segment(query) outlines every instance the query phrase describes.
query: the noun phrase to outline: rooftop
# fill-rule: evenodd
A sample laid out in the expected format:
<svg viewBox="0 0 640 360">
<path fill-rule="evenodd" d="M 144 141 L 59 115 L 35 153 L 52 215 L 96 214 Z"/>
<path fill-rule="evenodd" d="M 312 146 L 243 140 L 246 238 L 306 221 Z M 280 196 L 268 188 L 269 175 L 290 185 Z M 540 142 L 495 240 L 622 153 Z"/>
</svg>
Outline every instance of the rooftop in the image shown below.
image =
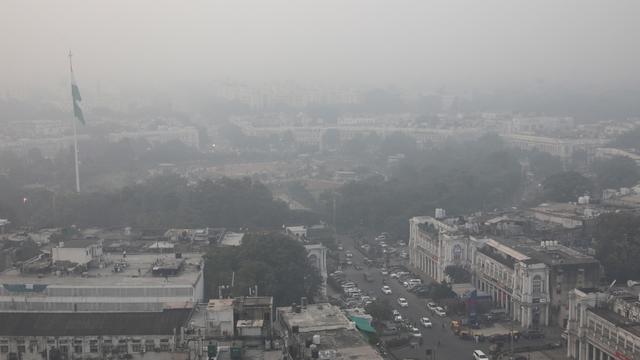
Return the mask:
<svg viewBox="0 0 640 360">
<path fill-rule="evenodd" d="M 88 336 L 111 335 L 173 335 L 174 331 L 187 324 L 192 309 L 173 309 L 160 312 L 86 313 L 54 313 L 32 312 L 25 313 L 13 312 L 0 313 L 0 336 Z"/>
<path fill-rule="evenodd" d="M 623 316 L 618 314 L 611 310 L 604 308 L 589 308 L 588 311 L 610 322 L 616 326 L 625 330 L 629 332 L 638 337 L 640 337 L 640 322 L 635 322 Z"/>
<path fill-rule="evenodd" d="M 310 338 L 314 335 L 320 335 L 320 343 L 318 347 L 320 359 L 353 360 L 381 360 L 382 358 L 376 350 L 371 346 L 367 342 L 357 329 L 336 329 L 316 332 L 312 334 L 303 334 L 304 339 Z"/>
<path fill-rule="evenodd" d="M 353 325 L 338 307 L 325 303 L 313 304 L 308 305 L 298 313 L 292 311 L 292 307 L 280 307 L 277 309 L 279 317 L 291 328 L 296 325 L 301 333 L 327 330 L 346 329 L 352 329 Z"/>
<path fill-rule="evenodd" d="M 207 306 L 207 310 L 210 311 L 214 311 L 218 312 L 225 311 L 233 311 L 234 299 L 210 299 Z"/>
<path fill-rule="evenodd" d="M 102 268 L 91 268 L 84 274 L 71 274 L 57 275 L 53 272 L 41 274 L 30 274 L 20 273 L 18 269 L 12 268 L 0 273 L 3 284 L 38 284 L 68 286 L 161 286 L 169 284 L 191 286 L 199 279 L 202 257 L 199 253 L 183 253 L 181 258 L 184 262 L 182 269 L 176 276 L 155 276 L 152 272 L 153 267 L 159 264 L 164 264 L 170 266 L 176 262 L 175 255 L 171 254 L 143 254 L 127 255 L 125 259 L 121 255 L 115 256 L 105 255 Z M 126 265 L 120 266 L 118 272 L 114 272 L 115 263 Z"/>
<path fill-rule="evenodd" d="M 537 242 L 528 238 L 527 237 L 495 237 L 487 241 L 486 244 L 492 247 L 499 254 L 505 254 L 515 260 L 530 263 L 541 262 L 550 266 L 558 265 L 583 264 L 595 264 L 599 262 L 594 258 L 552 241 L 542 242 Z"/>
<path fill-rule="evenodd" d="M 221 241 L 221 245 L 226 246 L 240 246 L 245 233 L 226 232 L 223 237 Z"/>
</svg>

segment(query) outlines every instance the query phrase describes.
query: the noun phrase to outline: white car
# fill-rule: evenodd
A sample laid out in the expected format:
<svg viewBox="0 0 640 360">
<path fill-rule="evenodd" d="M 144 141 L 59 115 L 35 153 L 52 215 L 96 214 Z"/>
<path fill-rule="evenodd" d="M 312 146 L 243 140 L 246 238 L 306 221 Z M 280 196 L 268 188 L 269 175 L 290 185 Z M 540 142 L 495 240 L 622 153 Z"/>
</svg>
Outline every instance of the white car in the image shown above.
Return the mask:
<svg viewBox="0 0 640 360">
<path fill-rule="evenodd" d="M 430 302 L 427 304 L 427 308 L 431 311 L 436 311 L 434 310 L 438 307 L 437 304 L 433 303 L 434 302 Z"/>
<path fill-rule="evenodd" d="M 441 307 L 437 307 L 434 311 L 435 314 L 441 317 L 446 317 L 446 313 L 444 309 Z"/>
<path fill-rule="evenodd" d="M 385 276 L 389 274 L 388 270 L 386 268 L 382 268 L 380 271 L 382 275 L 386 275 Z"/>
<path fill-rule="evenodd" d="M 420 319 L 420 323 L 426 328 L 432 328 L 433 324 L 432 323 L 428 317 L 423 317 Z"/>
<path fill-rule="evenodd" d="M 384 286 L 383 286 L 381 290 L 382 290 L 382 293 L 388 295 L 392 294 L 392 291 L 390 287 L 386 285 Z"/>
<path fill-rule="evenodd" d="M 394 315 L 393 318 L 394 321 L 397 322 L 402 322 L 403 320 L 402 316 L 398 314 L 399 315 Z"/>
<path fill-rule="evenodd" d="M 418 328 L 413 326 L 409 328 L 409 332 L 412 337 L 414 337 L 418 338 L 422 337 L 422 334 Z"/>
<path fill-rule="evenodd" d="M 398 303 L 401 307 L 407 307 L 409 306 L 407 300 L 405 298 L 401 297 L 400 299 L 399 297 L 397 301 Z"/>
<path fill-rule="evenodd" d="M 399 278 L 399 275 L 396 273 L 392 273 L 389 275 L 391 278 L 395 278 L 395 279 Z"/>
<path fill-rule="evenodd" d="M 476 360 L 486 360 L 490 359 L 488 357 L 483 351 L 479 350 L 475 350 L 473 353 L 473 359 Z"/>
</svg>

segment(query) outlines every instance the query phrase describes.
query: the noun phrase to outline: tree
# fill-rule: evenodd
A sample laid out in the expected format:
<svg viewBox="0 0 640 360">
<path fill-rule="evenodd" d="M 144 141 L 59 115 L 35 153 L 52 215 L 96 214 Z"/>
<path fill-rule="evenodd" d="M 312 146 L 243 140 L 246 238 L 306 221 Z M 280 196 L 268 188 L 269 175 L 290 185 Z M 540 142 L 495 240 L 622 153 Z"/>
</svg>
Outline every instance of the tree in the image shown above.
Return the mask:
<svg viewBox="0 0 640 360">
<path fill-rule="evenodd" d="M 537 176 L 541 178 L 545 178 L 557 173 L 563 172 L 563 165 L 562 160 L 558 157 L 551 155 L 547 153 L 538 151 L 533 151 L 529 156 L 529 160 L 532 172 Z"/>
<path fill-rule="evenodd" d="M 632 186 L 636 184 L 640 179 L 640 171 L 634 160 L 627 157 L 618 156 L 607 159 L 601 159 L 594 162 L 592 168 L 596 175 L 596 178 L 599 186 L 603 188 L 616 188 Z"/>
<path fill-rule="evenodd" d="M 596 225 L 595 242 L 596 256 L 603 266 L 607 277 L 611 279 L 617 279 L 618 281 L 637 280 L 640 273 L 640 235 L 640 216 L 634 214 L 622 213 L 612 213 L 600 216 Z"/>
<path fill-rule="evenodd" d="M 438 301 L 443 299 L 452 298 L 456 296 L 456 295 L 451 289 L 450 285 L 443 283 L 435 283 L 430 287 L 429 295 L 434 301 Z"/>
<path fill-rule="evenodd" d="M 543 195 L 546 200 L 561 202 L 573 201 L 577 201 L 577 198 L 591 191 L 592 187 L 591 181 L 580 173 L 573 171 L 568 171 L 552 175 L 546 178 L 542 183 L 543 189 Z"/>
<path fill-rule="evenodd" d="M 470 282 L 471 278 L 471 274 L 466 270 L 462 266 L 450 265 L 445 268 L 445 274 L 451 279 L 454 284 L 466 283 Z"/>
<path fill-rule="evenodd" d="M 370 315 L 377 321 L 386 321 L 391 320 L 392 316 L 392 308 L 387 299 L 376 299 L 376 300 L 365 306 L 365 311 Z"/>
<path fill-rule="evenodd" d="M 279 233 L 270 233 L 266 234 L 246 234 L 241 245 L 237 247 L 217 247 L 209 251 L 205 257 L 206 265 L 205 279 L 209 296 L 217 298 L 219 285 L 230 285 L 232 274 L 235 273 L 235 282 L 232 291 L 232 295 L 238 296 L 247 294 L 250 287 L 257 286 L 260 294 L 273 296 L 276 305 L 283 306 L 300 302 L 301 297 L 307 297 L 311 302 L 319 291 L 321 279 L 317 270 L 308 260 L 306 251 L 303 245 L 299 242 Z"/>
</svg>

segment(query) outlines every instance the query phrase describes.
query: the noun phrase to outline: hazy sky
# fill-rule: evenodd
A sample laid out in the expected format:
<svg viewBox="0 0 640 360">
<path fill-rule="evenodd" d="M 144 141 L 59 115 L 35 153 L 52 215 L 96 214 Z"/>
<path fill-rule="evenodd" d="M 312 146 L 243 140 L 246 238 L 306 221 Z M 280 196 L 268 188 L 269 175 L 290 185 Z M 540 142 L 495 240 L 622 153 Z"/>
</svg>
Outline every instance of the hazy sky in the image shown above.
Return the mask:
<svg viewBox="0 0 640 360">
<path fill-rule="evenodd" d="M 79 85 L 96 84 L 112 89 L 155 89 L 228 79 L 256 82 L 276 80 L 330 84 L 417 84 L 431 89 L 444 84 L 450 87 L 483 88 L 511 86 L 539 81 L 577 85 L 619 86 L 640 83 L 640 1 L 634 0 L 529 0 L 525 1 L 455 0 L 432 1 L 320 0 L 191 1 L 129 0 L 1 0 L 0 5 L 0 90 L 18 93 L 35 89 L 65 88 L 68 84 L 67 51 L 72 48 Z"/>
</svg>

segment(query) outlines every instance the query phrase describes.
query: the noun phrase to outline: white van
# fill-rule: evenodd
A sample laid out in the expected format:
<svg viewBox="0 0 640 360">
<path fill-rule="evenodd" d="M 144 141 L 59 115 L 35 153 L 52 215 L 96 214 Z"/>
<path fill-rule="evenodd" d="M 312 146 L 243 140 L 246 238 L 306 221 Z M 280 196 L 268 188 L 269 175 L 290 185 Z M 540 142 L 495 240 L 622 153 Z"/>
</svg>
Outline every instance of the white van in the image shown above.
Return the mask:
<svg viewBox="0 0 640 360">
<path fill-rule="evenodd" d="M 488 357 L 483 351 L 479 350 L 475 350 L 473 353 L 473 359 L 476 360 L 486 360 L 490 359 Z"/>
</svg>

